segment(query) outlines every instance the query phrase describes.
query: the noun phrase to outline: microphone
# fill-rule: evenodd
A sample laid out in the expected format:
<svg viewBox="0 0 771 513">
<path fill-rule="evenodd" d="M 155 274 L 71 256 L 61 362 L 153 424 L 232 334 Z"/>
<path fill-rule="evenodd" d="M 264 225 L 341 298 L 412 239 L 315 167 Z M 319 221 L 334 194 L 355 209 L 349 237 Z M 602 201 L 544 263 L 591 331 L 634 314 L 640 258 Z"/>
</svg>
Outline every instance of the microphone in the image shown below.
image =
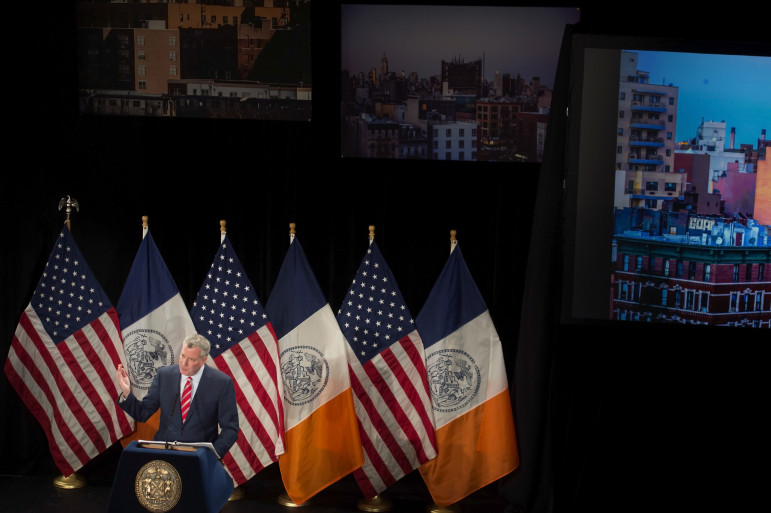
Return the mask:
<svg viewBox="0 0 771 513">
<path fill-rule="evenodd" d="M 172 409 L 169 418 L 166 431 L 165 438 L 165 449 L 168 450 L 169 448 L 169 443 L 168 436 L 169 430 L 175 410 L 176 410 L 176 406 L 179 401 L 179 391 L 176 392 L 174 400 L 172 404 Z"/>
</svg>

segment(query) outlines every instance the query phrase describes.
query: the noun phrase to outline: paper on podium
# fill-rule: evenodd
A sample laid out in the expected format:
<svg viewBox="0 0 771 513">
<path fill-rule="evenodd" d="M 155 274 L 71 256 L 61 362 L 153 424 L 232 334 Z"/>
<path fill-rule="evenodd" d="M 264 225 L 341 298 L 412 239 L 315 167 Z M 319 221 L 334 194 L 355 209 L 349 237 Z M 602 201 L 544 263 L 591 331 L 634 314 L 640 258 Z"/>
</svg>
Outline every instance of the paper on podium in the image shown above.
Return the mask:
<svg viewBox="0 0 771 513">
<path fill-rule="evenodd" d="M 173 441 L 166 442 L 154 440 L 155 441 L 143 440 L 138 440 L 137 443 L 141 447 L 157 449 L 167 449 L 189 451 L 194 451 L 198 448 L 204 448 L 208 449 L 216 456 L 218 460 L 221 459 L 211 442 L 183 442 Z"/>
</svg>

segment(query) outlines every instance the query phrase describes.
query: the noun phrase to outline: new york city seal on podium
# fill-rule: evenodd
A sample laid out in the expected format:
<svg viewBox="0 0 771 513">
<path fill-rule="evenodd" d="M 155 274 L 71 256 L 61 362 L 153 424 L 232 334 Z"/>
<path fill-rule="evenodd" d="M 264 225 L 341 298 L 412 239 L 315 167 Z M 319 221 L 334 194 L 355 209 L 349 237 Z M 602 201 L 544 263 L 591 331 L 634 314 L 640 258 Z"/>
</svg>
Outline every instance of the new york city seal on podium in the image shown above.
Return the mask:
<svg viewBox="0 0 771 513">
<path fill-rule="evenodd" d="M 137 473 L 135 480 L 135 490 L 138 501 L 144 508 L 151 512 L 166 512 L 175 507 L 181 496 L 182 481 L 179 474 L 175 467 L 163 460 L 154 460 L 143 465 Z"/>
</svg>

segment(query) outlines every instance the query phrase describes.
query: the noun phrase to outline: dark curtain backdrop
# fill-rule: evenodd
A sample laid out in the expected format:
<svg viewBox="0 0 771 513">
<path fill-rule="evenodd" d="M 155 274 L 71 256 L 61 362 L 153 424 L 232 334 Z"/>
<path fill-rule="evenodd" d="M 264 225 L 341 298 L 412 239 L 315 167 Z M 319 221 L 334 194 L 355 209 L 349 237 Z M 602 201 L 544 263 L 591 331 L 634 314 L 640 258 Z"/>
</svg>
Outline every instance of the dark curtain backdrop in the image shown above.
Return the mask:
<svg viewBox="0 0 771 513">
<path fill-rule="evenodd" d="M 624 510 L 642 504 L 660 507 L 720 504 L 729 507 L 757 498 L 767 472 L 753 468 L 766 460 L 764 411 L 768 392 L 766 334 L 693 338 L 692 331 L 654 327 L 562 326 L 556 320 L 561 270 L 561 185 L 565 162 L 565 105 L 570 67 L 561 59 L 544 164 L 486 164 L 339 159 L 338 126 L 338 2 L 313 4 L 314 120 L 310 123 L 262 123 L 219 120 L 160 120 L 80 117 L 76 112 L 71 6 L 45 7 L 45 26 L 29 45 L 46 60 L 33 70 L 26 52 L 11 52 L 9 69 L 24 69 L 23 92 L 8 105 L 6 150 L 0 218 L 6 231 L 0 257 L 3 314 L 0 320 L 0 360 L 5 360 L 19 316 L 30 298 L 65 216 L 56 206 L 67 194 L 78 200 L 81 210 L 72 215 L 72 234 L 114 305 L 117 301 L 141 237 L 141 216 L 148 215 L 151 232 L 189 308 L 218 247 L 220 220 L 226 220 L 229 236 L 263 302 L 267 300 L 288 244 L 288 223 L 293 222 L 323 291 L 336 311 L 366 249 L 369 224 L 375 225 L 376 240 L 393 270 L 412 314 L 417 315 L 449 253 L 449 231 L 455 229 L 462 249 L 502 339 L 515 412 L 522 465 L 498 487 L 516 511 Z M 626 33 L 768 40 L 767 24 L 752 9 L 726 5 L 709 14 L 704 7 L 649 6 L 643 12 L 630 6 L 582 6 L 582 23 L 566 32 Z M 0 474 L 56 474 L 42 430 L 1 375 L 0 382 L 3 420 L 0 424 Z M 83 468 L 85 475 L 113 465 L 118 453 L 113 449 Z M 9 32 L 14 39 L 31 40 L 20 27 Z"/>
</svg>

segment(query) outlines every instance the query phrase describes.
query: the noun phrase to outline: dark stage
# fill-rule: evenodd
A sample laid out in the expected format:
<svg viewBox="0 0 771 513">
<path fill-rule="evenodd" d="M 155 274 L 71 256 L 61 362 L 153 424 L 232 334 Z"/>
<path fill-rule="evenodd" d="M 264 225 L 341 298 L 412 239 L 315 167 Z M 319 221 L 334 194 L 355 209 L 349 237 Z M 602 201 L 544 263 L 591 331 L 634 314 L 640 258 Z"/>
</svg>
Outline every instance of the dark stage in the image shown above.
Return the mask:
<svg viewBox="0 0 771 513">
<path fill-rule="evenodd" d="M 56 475 L 13 476 L 7 475 L 0 476 L 0 512 L 5 513 L 36 513 L 40 512 L 73 513 L 107 513 L 114 473 L 107 469 L 96 469 L 88 478 L 85 487 L 73 489 L 62 489 L 53 484 Z M 265 513 L 296 511 L 304 513 L 356 513 L 363 511 L 356 506 L 361 494 L 351 474 L 323 490 L 302 507 L 285 507 L 278 500 L 284 492 L 277 462 L 264 469 L 239 488 L 241 498 L 229 501 L 222 509 L 222 513 L 260 512 Z M 392 486 L 383 496 L 391 502 L 391 511 L 395 513 L 421 513 L 432 507 L 431 498 L 419 474 L 416 470 Z M 506 503 L 497 492 L 497 484 L 493 483 L 459 502 L 456 506 L 461 513 L 497 513 L 506 511 Z M 131 482 L 123 486 L 134 486 Z"/>
</svg>

